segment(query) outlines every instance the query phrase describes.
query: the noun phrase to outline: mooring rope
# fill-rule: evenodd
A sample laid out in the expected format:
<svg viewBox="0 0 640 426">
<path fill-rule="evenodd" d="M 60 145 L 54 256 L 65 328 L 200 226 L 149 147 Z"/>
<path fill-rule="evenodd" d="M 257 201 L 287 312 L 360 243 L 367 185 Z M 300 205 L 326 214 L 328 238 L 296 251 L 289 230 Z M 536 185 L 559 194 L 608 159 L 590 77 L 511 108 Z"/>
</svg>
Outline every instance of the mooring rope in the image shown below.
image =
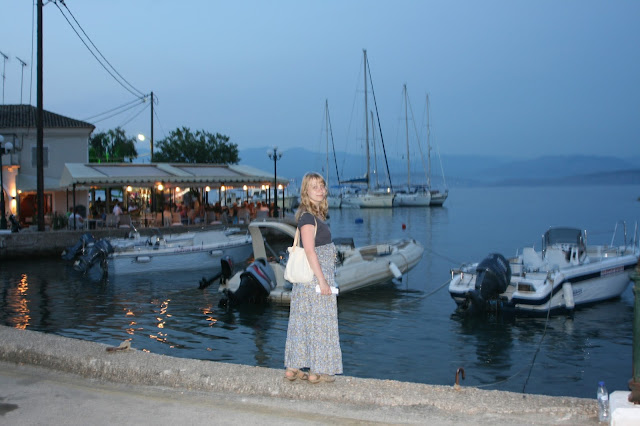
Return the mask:
<svg viewBox="0 0 640 426">
<path fill-rule="evenodd" d="M 438 253 L 429 248 L 425 248 L 427 247 L 423 248 L 428 251 L 432 254 L 441 258 L 442 258 L 455 265 L 459 265 L 463 264 L 463 263 L 448 257 L 444 255 Z"/>
<path fill-rule="evenodd" d="M 533 368 L 536 360 L 537 355 L 540 351 L 541 345 L 545 337 L 549 321 L 550 315 L 551 306 L 552 294 L 550 294 L 547 313 L 544 330 L 539 342 L 536 350 L 533 357 L 528 375 L 523 386 L 522 393 L 524 393 L 527 384 Z"/>
<path fill-rule="evenodd" d="M 519 370 L 511 376 L 505 379 L 499 381 L 481 385 L 476 385 L 473 387 L 479 388 L 483 388 L 490 387 L 510 381 L 521 373 L 526 369 L 529 368 L 529 372 L 526 379 L 522 389 L 522 393 L 524 393 L 533 368 L 535 364 L 536 359 L 541 347 L 543 341 L 545 337 L 550 317 L 551 299 L 550 299 L 546 317 L 544 330 L 542 335 L 539 341 L 531 362 L 530 366 L 525 366 Z"/>
</svg>

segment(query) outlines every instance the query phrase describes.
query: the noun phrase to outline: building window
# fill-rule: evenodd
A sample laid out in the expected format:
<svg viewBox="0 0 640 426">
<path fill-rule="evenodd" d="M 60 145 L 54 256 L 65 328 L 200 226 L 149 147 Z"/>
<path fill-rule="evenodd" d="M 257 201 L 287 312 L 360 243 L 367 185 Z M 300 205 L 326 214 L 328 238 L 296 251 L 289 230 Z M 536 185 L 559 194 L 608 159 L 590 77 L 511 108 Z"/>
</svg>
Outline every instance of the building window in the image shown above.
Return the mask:
<svg viewBox="0 0 640 426">
<path fill-rule="evenodd" d="M 31 163 L 33 168 L 37 168 L 37 146 L 33 146 L 31 149 L 31 159 L 32 159 Z M 48 166 L 48 148 L 47 146 L 43 146 L 43 168 L 49 167 Z"/>
</svg>

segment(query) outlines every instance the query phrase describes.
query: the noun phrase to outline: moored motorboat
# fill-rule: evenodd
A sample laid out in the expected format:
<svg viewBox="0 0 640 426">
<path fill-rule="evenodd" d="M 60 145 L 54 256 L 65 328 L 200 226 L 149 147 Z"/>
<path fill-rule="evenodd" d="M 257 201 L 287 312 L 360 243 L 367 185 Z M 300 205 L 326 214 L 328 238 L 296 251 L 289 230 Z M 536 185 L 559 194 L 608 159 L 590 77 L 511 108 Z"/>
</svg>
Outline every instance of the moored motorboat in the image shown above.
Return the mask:
<svg viewBox="0 0 640 426">
<path fill-rule="evenodd" d="M 351 239 L 334 239 L 337 251 L 337 260 L 335 280 L 341 294 L 361 288 L 390 281 L 395 278 L 400 278 L 421 260 L 424 249 L 421 244 L 412 239 L 404 239 L 388 242 L 356 247 Z M 285 257 L 286 247 L 291 246 L 296 230 L 295 226 L 280 221 L 253 221 L 248 228 L 252 237 L 253 253 L 256 260 L 265 259 L 276 281 L 267 298 L 272 302 L 286 304 L 290 303 L 292 284 L 284 279 Z M 236 293 L 241 286 L 243 276 L 249 278 L 245 271 L 236 274 L 227 281 L 220 284 L 219 291 Z"/>
<path fill-rule="evenodd" d="M 565 227 L 551 228 L 543 235 L 541 251 L 537 251 L 532 247 L 525 247 L 520 254 L 508 260 L 500 254 L 493 253 L 480 262 L 463 266 L 451 271 L 452 278 L 449 284 L 449 292 L 462 311 L 479 312 L 509 312 L 535 315 L 571 311 L 578 306 L 591 304 L 620 296 L 630 282 L 629 273 L 637 266 L 640 253 L 637 238 L 637 228 L 632 242 L 627 243 L 626 226 L 624 226 L 624 243 L 614 247 L 615 232 L 610 245 L 588 245 L 586 233 L 578 229 Z"/>
<path fill-rule="evenodd" d="M 85 248 L 84 254 L 75 261 L 73 268 L 81 272 L 88 272 L 97 262 L 108 275 L 117 275 L 141 273 L 171 271 L 204 270 L 210 271 L 220 268 L 220 259 L 226 255 L 236 262 L 242 262 L 251 256 L 252 248 L 250 235 L 237 229 L 229 230 L 212 230 L 171 234 L 166 236 L 159 234 L 148 237 L 142 237 L 136 232 L 130 233 L 128 238 L 103 238 Z"/>
</svg>

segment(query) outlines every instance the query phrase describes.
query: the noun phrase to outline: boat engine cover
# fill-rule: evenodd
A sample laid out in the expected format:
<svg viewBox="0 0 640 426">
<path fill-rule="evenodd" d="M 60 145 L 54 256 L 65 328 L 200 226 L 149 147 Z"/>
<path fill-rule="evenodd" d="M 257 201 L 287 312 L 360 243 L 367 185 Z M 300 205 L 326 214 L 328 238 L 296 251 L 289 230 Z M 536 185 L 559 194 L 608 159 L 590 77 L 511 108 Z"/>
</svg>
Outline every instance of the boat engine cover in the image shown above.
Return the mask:
<svg viewBox="0 0 640 426">
<path fill-rule="evenodd" d="M 476 269 L 477 274 L 475 288 L 480 291 L 483 300 L 488 300 L 494 298 L 505 291 L 510 282 L 511 276 L 511 269 L 509 263 L 505 257 L 497 253 L 492 253 L 480 262 Z"/>
<path fill-rule="evenodd" d="M 247 267 L 245 271 L 241 276 L 247 274 L 251 275 L 256 280 L 264 287 L 268 294 L 276 287 L 277 283 L 275 275 L 271 267 L 268 263 L 266 259 L 262 258 L 257 258 L 254 262 Z"/>
</svg>

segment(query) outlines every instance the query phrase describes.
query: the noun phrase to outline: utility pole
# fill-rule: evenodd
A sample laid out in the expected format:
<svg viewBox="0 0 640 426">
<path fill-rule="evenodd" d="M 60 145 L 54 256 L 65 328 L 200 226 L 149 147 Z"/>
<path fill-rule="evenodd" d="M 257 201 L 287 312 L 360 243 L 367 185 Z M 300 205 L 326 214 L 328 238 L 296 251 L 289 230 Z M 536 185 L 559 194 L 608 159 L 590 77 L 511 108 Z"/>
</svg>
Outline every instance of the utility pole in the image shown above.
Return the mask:
<svg viewBox="0 0 640 426">
<path fill-rule="evenodd" d="M 43 0 L 37 0 L 37 107 L 36 116 L 37 138 L 37 194 L 36 198 L 37 202 L 37 230 L 42 233 L 45 230 L 44 221 L 44 194 L 43 153 L 44 128 L 43 117 L 43 22 Z"/>
<path fill-rule="evenodd" d="M 21 60 L 20 58 L 16 56 L 16 58 L 21 64 L 21 87 L 20 102 L 21 106 L 23 102 L 23 77 L 24 69 L 26 66 L 27 65 L 25 61 Z"/>
<path fill-rule="evenodd" d="M 153 121 L 154 113 L 154 106 L 153 108 L 154 103 L 153 96 L 154 98 L 153 92 L 152 90 L 150 95 L 151 99 L 151 122 L 150 127 L 151 125 L 150 134 L 150 162 L 153 163 L 153 153 L 154 133 L 154 125 Z"/>
</svg>

